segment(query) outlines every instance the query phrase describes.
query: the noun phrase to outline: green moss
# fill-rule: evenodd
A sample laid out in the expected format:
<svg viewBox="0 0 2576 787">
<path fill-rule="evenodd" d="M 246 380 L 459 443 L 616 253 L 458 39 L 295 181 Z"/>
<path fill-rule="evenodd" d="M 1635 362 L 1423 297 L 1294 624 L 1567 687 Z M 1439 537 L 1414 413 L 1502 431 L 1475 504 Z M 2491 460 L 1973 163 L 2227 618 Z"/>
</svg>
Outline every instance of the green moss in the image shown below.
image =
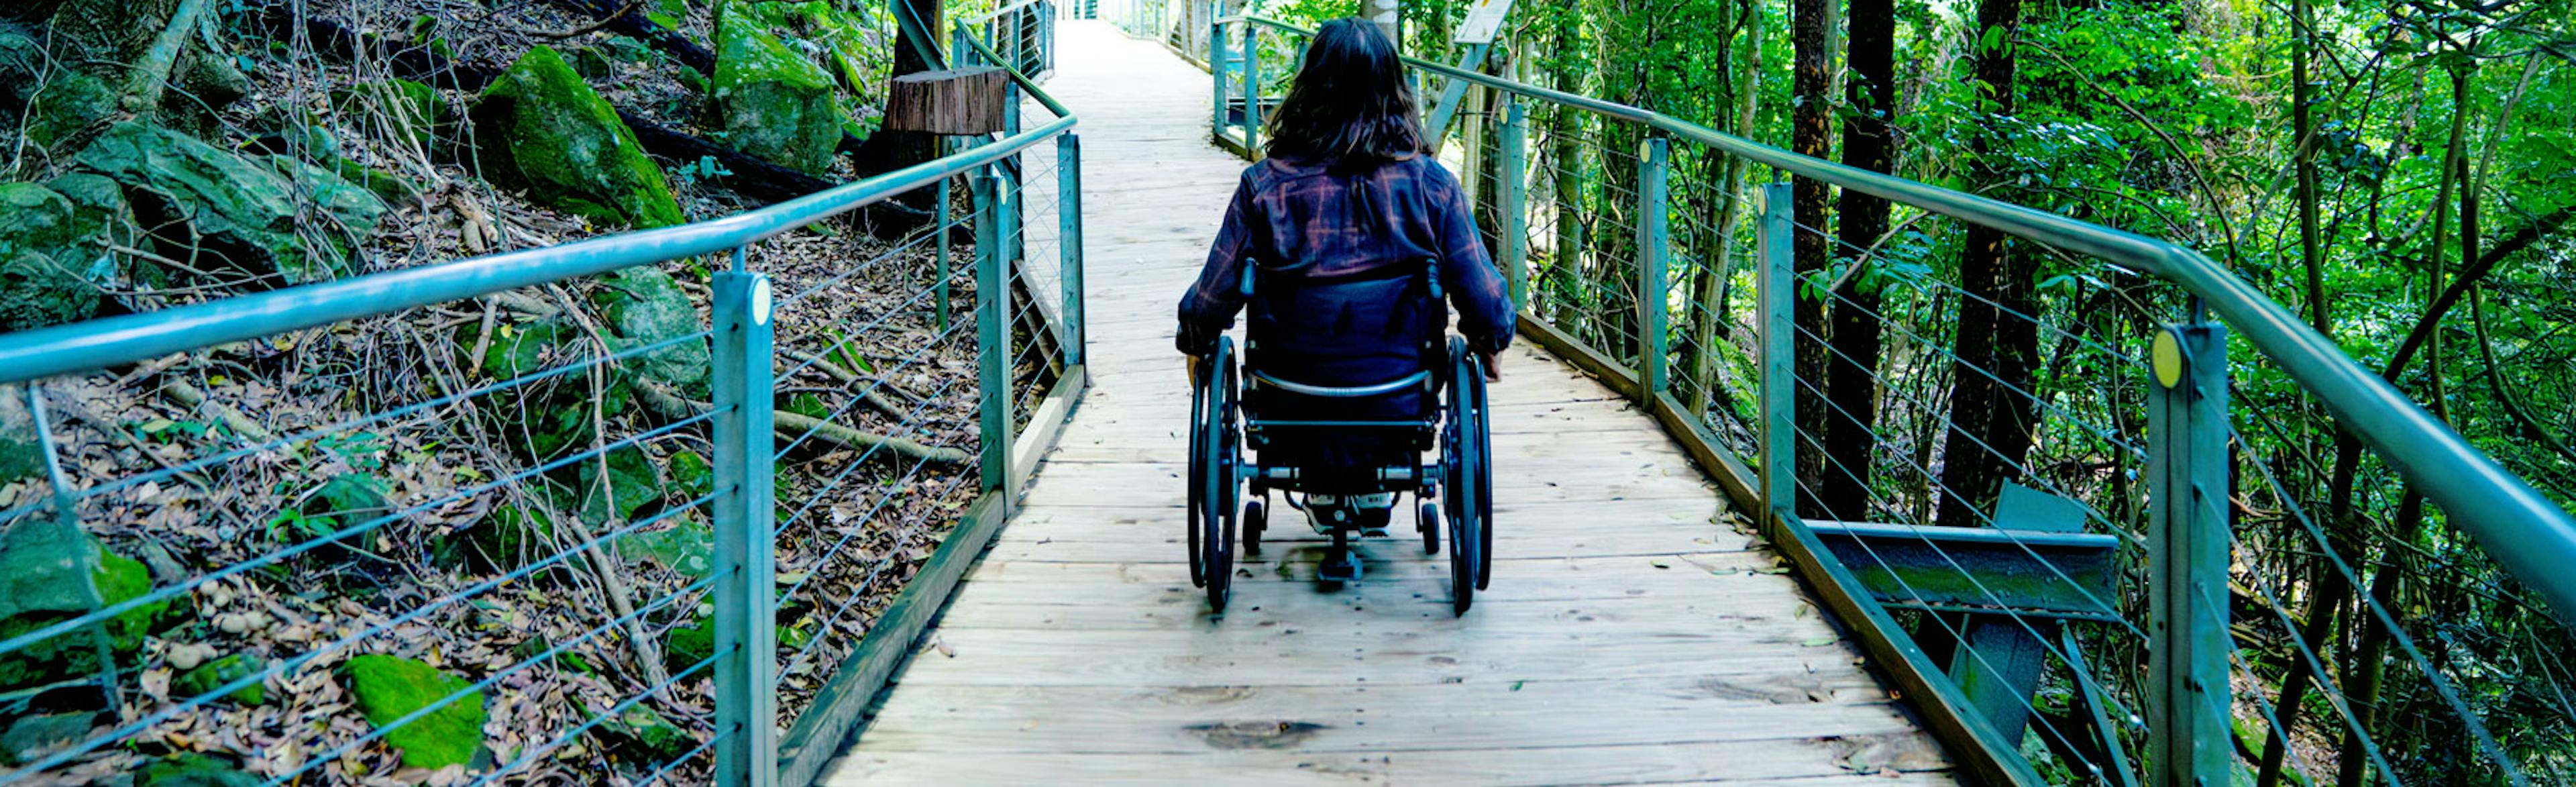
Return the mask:
<svg viewBox="0 0 2576 787">
<path fill-rule="evenodd" d="M 836 100 L 837 84 L 834 75 L 772 31 L 778 12 L 763 8 L 774 4 L 727 2 L 717 12 L 717 65 L 712 82 L 713 109 L 728 140 L 744 152 L 809 172 L 822 173 L 830 168 L 845 118 Z"/>
<path fill-rule="evenodd" d="M 638 511 L 664 498 L 660 471 L 639 447 L 628 446 L 607 452 L 604 462 L 595 458 L 578 463 L 578 477 L 584 494 L 580 510 L 583 521 L 596 525 L 630 521 Z"/>
<path fill-rule="evenodd" d="M 264 783 L 262 779 L 240 770 L 228 761 L 204 754 L 187 754 L 145 765 L 135 776 L 134 787 L 255 787 Z"/>
<path fill-rule="evenodd" d="M 8 639 L 141 596 L 151 589 L 149 571 L 142 563 L 108 551 L 90 537 L 52 517 L 24 517 L 0 530 L 0 574 L 0 639 Z M 0 692 L 100 671 L 99 628 L 83 626 L 0 656 Z M 104 631 L 111 651 L 132 652 L 168 611 L 172 602 L 166 600 L 140 606 L 106 621 Z"/>
<path fill-rule="evenodd" d="M 208 694 L 231 682 L 258 674 L 267 667 L 265 660 L 251 655 L 233 654 L 203 664 L 176 677 L 171 685 L 178 698 L 191 698 Z M 234 702 L 243 705 L 263 705 L 266 701 L 264 684 L 254 682 L 225 695 Z"/>
<path fill-rule="evenodd" d="M 671 277 L 653 266 L 630 267 L 608 276 L 593 297 L 593 303 L 602 307 L 619 340 L 615 350 L 657 344 L 702 331 L 705 323 L 696 305 Z M 694 399 L 706 398 L 710 352 L 707 342 L 693 339 L 654 351 L 627 365 L 645 378 L 670 388 L 673 392 Z"/>
<path fill-rule="evenodd" d="M 583 81 L 554 49 L 540 46 L 531 50 L 483 92 L 473 109 L 476 148 L 486 175 L 525 188 L 541 203 L 604 222 L 653 227 L 682 223 L 683 216 L 659 168 L 647 157 L 630 129 L 617 116 L 613 108 Z"/>
<path fill-rule="evenodd" d="M 298 168 L 295 182 L 260 163 L 179 133 L 130 121 L 111 128 L 77 157 L 81 165 L 129 187 L 129 194 L 149 194 L 168 203 L 169 213 L 188 217 L 188 222 L 154 229 L 161 242 L 181 248 L 193 247 L 243 270 L 279 273 L 287 283 L 307 283 L 347 274 L 346 251 L 371 233 L 384 207 L 370 195 L 327 171 Z M 298 236 L 299 200 L 313 202 L 344 231 L 330 243 L 315 245 Z"/>
<path fill-rule="evenodd" d="M 487 719 L 481 691 L 466 691 L 473 684 L 416 660 L 372 653 L 351 658 L 343 670 L 347 689 L 364 719 L 381 730 L 401 722 L 386 733 L 385 741 L 402 750 L 402 764 L 431 770 L 471 762 L 483 743 L 483 727 Z M 450 703 L 403 723 L 403 718 L 462 692 Z"/>
<path fill-rule="evenodd" d="M 81 320 L 95 313 L 101 297 L 87 275 L 94 260 L 102 256 L 100 249 L 84 247 L 80 221 L 72 202 L 52 190 L 33 183 L 0 183 L 0 331 L 11 331 Z"/>
</svg>

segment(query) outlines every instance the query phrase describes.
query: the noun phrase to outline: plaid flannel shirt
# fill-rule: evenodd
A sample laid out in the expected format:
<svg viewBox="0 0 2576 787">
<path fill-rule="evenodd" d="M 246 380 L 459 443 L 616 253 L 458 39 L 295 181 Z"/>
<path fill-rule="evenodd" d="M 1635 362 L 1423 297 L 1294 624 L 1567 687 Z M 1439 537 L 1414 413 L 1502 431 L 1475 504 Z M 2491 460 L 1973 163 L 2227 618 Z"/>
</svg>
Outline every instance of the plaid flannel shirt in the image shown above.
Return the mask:
<svg viewBox="0 0 2576 787">
<path fill-rule="evenodd" d="M 1455 176 L 1429 156 L 1417 156 L 1362 172 L 1338 171 L 1324 165 L 1269 159 L 1246 168 L 1198 280 L 1180 300 L 1177 348 L 1192 356 L 1208 354 L 1245 304 L 1239 288 L 1244 264 L 1258 264 L 1271 269 L 1293 269 L 1315 278 L 1349 276 L 1384 266 L 1429 258 L 1439 260 L 1441 285 L 1459 314 L 1458 329 L 1476 351 L 1494 353 L 1509 345 L 1517 318 L 1506 284 L 1484 246 L 1467 199 Z"/>
</svg>

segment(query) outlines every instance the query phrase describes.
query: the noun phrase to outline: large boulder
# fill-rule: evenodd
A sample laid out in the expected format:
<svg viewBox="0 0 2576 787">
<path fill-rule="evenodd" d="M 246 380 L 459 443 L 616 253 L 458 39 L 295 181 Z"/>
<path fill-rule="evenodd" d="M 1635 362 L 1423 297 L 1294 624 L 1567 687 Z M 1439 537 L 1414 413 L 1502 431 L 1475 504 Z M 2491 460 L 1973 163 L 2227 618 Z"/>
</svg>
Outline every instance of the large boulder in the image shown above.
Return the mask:
<svg viewBox="0 0 2576 787">
<path fill-rule="evenodd" d="M 375 230 L 375 223 L 385 209 L 380 199 L 331 172 L 313 167 L 291 167 L 292 178 L 258 162 L 167 129 L 131 122 L 112 127 L 78 156 L 85 168 L 123 184 L 138 216 L 156 229 L 156 237 L 172 257 L 211 256 L 244 271 L 278 274 L 289 285 L 325 280 L 349 273 L 348 252 Z M 299 197 L 318 209 L 309 225 L 321 228 L 326 236 L 319 244 L 299 235 Z"/>
<path fill-rule="evenodd" d="M 0 183 L 0 331 L 12 331 L 79 320 L 95 314 L 100 301 L 100 289 L 92 282 L 93 263 L 106 257 L 101 247 L 84 239 L 75 205 L 63 195 L 34 183 Z"/>
<path fill-rule="evenodd" d="M 617 116 L 614 109 L 580 78 L 555 50 L 540 45 L 523 56 L 483 92 L 471 110 L 477 154 L 486 176 L 525 189 L 541 203 L 608 223 L 655 227 L 681 223 L 685 220 L 660 169 L 645 154 L 631 130 Z"/>
<path fill-rule="evenodd" d="M 388 731 L 383 740 L 402 751 L 403 765 L 433 770 L 472 762 L 483 747 L 483 727 L 487 719 L 482 691 L 467 691 L 473 684 L 416 660 L 389 655 L 371 654 L 350 658 L 343 671 L 349 693 L 361 715 L 379 730 L 462 692 L 460 697 Z"/>
<path fill-rule="evenodd" d="M 773 31 L 782 12 L 773 7 L 786 4 L 727 2 L 717 13 L 717 63 L 712 83 L 712 106 L 725 140 L 745 152 L 814 174 L 830 169 L 846 117 L 841 107 L 835 75 L 818 64 L 814 57 Z"/>
</svg>

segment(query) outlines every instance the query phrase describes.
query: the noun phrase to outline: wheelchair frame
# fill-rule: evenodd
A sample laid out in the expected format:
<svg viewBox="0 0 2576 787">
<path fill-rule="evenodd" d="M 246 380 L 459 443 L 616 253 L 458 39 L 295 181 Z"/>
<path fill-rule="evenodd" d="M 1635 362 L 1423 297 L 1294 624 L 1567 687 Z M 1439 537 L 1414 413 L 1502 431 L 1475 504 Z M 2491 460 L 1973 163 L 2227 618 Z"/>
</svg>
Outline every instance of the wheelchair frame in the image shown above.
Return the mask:
<svg viewBox="0 0 2576 787">
<path fill-rule="evenodd" d="M 1433 463 L 1378 467 L 1359 476 L 1375 480 L 1358 494 L 1388 492 L 1412 494 L 1426 555 L 1439 554 L 1443 524 L 1447 526 L 1453 590 L 1453 614 L 1463 615 L 1490 579 L 1492 490 L 1486 379 L 1464 339 L 1446 332 L 1447 307 L 1434 273 L 1427 275 L 1438 321 L 1429 336 L 1446 336 L 1446 357 L 1413 374 L 1392 381 L 1364 386 L 1334 387 L 1296 383 L 1246 369 L 1238 361 L 1233 338 L 1221 337 L 1214 353 L 1201 360 L 1192 398 L 1187 537 L 1192 582 L 1206 590 L 1211 612 L 1222 614 L 1228 601 L 1238 545 L 1245 554 L 1258 554 L 1261 533 L 1266 529 L 1269 492 L 1306 492 L 1303 468 L 1246 458 L 1247 443 L 1256 453 L 1280 432 L 1313 429 L 1405 429 L 1418 431 L 1417 447 L 1438 449 Z M 1246 417 L 1242 396 L 1254 386 L 1271 386 L 1294 394 L 1332 398 L 1383 395 L 1418 384 L 1441 399 L 1423 418 L 1392 420 L 1284 420 Z M 1351 580 L 1359 578 L 1350 540 L 1357 523 L 1336 523 L 1322 566 L 1353 565 Z M 1247 264 L 1242 289 L 1249 303 L 1253 287 L 1254 266 Z M 1254 500 L 1243 500 L 1247 486 Z"/>
</svg>

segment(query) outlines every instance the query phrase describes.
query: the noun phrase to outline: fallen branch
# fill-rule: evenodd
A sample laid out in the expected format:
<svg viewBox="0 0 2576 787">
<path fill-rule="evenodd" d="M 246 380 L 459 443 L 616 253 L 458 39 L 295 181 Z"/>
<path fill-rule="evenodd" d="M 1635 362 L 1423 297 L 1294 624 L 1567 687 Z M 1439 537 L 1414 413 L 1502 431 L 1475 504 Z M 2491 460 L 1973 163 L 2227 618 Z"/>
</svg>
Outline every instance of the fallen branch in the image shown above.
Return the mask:
<svg viewBox="0 0 2576 787">
<path fill-rule="evenodd" d="M 793 350 L 781 348 L 778 353 L 788 358 L 807 365 L 841 383 L 844 387 L 854 389 L 863 402 L 892 417 L 906 419 L 910 414 L 877 392 L 879 388 L 901 392 L 890 380 L 868 380 L 830 361 Z M 857 387 L 872 382 L 873 386 L 862 388 Z"/>
<path fill-rule="evenodd" d="M 843 448 L 865 449 L 882 446 L 896 453 L 934 463 L 955 466 L 973 462 L 974 456 L 960 449 L 926 446 L 912 441 L 838 425 L 786 410 L 773 410 L 773 431 L 780 440 L 793 440 L 808 435 Z M 638 400 L 649 410 L 664 418 L 679 419 L 694 417 L 712 409 L 712 404 L 687 400 L 656 385 L 643 383 L 636 386 Z"/>
<path fill-rule="evenodd" d="M 273 433 L 230 406 L 221 402 L 209 400 L 204 393 L 187 382 L 174 380 L 163 386 L 163 393 L 175 403 L 193 411 L 201 409 L 213 413 L 221 423 L 232 429 L 235 433 L 256 443 L 265 443 L 274 439 Z"/>
<path fill-rule="evenodd" d="M 781 410 L 774 413 L 775 429 L 780 436 L 792 438 L 810 432 L 813 436 L 842 447 L 864 449 L 882 446 L 897 453 L 940 464 L 962 465 L 974 460 L 973 455 L 959 449 L 925 446 L 908 440 L 866 432 L 815 419 L 802 414 Z"/>
</svg>

